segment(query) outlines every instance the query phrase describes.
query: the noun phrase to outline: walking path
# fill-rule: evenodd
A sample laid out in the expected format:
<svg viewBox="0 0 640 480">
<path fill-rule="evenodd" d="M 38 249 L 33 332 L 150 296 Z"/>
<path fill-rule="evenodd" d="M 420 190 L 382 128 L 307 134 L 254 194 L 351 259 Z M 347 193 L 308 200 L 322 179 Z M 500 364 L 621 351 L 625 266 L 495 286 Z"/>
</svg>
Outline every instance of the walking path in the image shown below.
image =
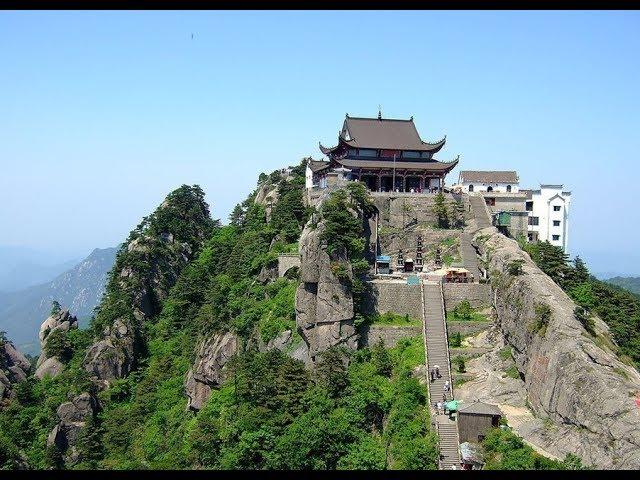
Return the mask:
<svg viewBox="0 0 640 480">
<path fill-rule="evenodd" d="M 449 392 L 444 392 L 444 385 L 447 380 L 452 385 L 447 335 L 445 323 L 441 284 L 424 280 L 422 284 L 423 294 L 423 318 L 426 360 L 429 373 L 437 364 L 441 376 L 429 384 L 429 400 L 434 409 L 437 402 L 444 399 L 448 401 L 453 399 L 452 386 Z M 458 437 L 457 424 L 446 415 L 436 415 L 435 420 L 439 441 L 440 456 L 439 469 L 460 468 L 460 459 L 458 445 Z"/>
<path fill-rule="evenodd" d="M 469 233 L 464 232 L 460 234 L 460 250 L 463 262 L 464 268 L 470 272 L 474 277 L 474 282 L 477 283 L 482 276 L 480 268 L 479 270 L 477 253 L 471 244 L 471 237 Z"/>
<path fill-rule="evenodd" d="M 491 221 L 487 212 L 485 201 L 483 197 L 478 195 L 470 195 L 469 199 L 473 212 L 475 218 L 479 229 L 485 228 L 491 226 Z"/>
</svg>

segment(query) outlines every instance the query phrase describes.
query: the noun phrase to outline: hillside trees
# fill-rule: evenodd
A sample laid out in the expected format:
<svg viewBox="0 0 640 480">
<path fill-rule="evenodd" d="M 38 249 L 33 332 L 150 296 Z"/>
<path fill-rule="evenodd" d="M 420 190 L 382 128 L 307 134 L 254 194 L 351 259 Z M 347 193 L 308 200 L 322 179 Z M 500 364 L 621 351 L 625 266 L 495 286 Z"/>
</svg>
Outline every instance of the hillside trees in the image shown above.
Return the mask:
<svg viewBox="0 0 640 480">
<path fill-rule="evenodd" d="M 601 318 L 609 327 L 612 335 L 619 347 L 619 354 L 628 357 L 636 366 L 640 365 L 640 298 L 620 288 L 598 280 L 590 274 L 586 265 L 580 257 L 576 257 L 571 265 L 568 261 L 568 255 L 559 247 L 554 246 L 546 242 L 537 242 L 524 245 L 524 249 L 529 253 L 534 262 L 562 288 L 583 310 L 576 311 L 576 318 L 581 321 L 587 330 L 594 333 L 592 320 L 589 315 L 594 314 Z"/>
</svg>

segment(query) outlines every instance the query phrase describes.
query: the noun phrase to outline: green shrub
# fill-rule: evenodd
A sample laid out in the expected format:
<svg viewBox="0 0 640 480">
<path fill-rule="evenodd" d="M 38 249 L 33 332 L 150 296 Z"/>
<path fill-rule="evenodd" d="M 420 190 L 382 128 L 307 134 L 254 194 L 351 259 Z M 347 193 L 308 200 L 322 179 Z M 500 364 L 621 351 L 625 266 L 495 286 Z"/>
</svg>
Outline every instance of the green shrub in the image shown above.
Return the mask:
<svg viewBox="0 0 640 480">
<path fill-rule="evenodd" d="M 464 358 L 460 355 L 459 355 L 453 360 L 456 365 L 459 373 L 465 373 L 466 371 L 466 366 Z"/>
<path fill-rule="evenodd" d="M 72 357 L 73 353 L 72 345 L 68 338 L 66 333 L 60 329 L 56 329 L 49 334 L 45 339 L 44 349 L 47 357 L 56 357 L 63 362 L 67 361 Z"/>
<path fill-rule="evenodd" d="M 522 268 L 525 262 L 523 259 L 517 259 L 510 262 L 509 262 L 507 266 L 507 270 L 510 275 L 516 276 L 521 275 L 523 274 L 523 270 Z"/>
</svg>

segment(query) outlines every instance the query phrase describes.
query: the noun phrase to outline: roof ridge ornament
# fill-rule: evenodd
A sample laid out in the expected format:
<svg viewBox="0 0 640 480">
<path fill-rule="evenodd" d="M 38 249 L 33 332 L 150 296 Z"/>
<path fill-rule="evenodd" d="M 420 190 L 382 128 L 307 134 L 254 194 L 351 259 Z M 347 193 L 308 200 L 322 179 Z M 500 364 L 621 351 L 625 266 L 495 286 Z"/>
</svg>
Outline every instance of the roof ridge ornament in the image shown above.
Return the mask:
<svg viewBox="0 0 640 480">
<path fill-rule="evenodd" d="M 379 105 L 378 117 L 378 120 L 382 120 L 381 107 L 380 103 Z"/>
</svg>

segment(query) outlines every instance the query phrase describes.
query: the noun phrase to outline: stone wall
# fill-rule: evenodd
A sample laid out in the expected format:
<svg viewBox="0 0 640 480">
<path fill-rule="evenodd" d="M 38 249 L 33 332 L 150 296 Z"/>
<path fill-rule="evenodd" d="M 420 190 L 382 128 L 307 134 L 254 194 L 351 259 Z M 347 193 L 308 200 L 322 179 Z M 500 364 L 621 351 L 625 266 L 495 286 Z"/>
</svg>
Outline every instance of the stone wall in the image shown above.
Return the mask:
<svg viewBox="0 0 640 480">
<path fill-rule="evenodd" d="M 468 300 L 472 307 L 477 309 L 490 306 L 492 301 L 490 284 L 462 283 L 445 283 L 443 286 L 443 291 L 446 311 L 452 311 L 462 300 Z"/>
<path fill-rule="evenodd" d="M 419 285 L 408 285 L 403 281 L 395 281 L 375 280 L 367 283 L 368 288 L 365 295 L 364 308 L 364 313 L 367 314 L 392 312 L 401 315 L 408 315 L 412 318 L 417 319 L 422 319 L 422 304 L 421 289 Z"/>
<path fill-rule="evenodd" d="M 299 254 L 280 254 L 278 257 L 278 276 L 283 277 L 290 268 L 296 267 L 300 268 L 301 259 Z"/>
<path fill-rule="evenodd" d="M 409 222 L 425 223 L 431 225 L 435 224 L 437 219 L 432 211 L 436 194 L 386 193 L 372 193 L 372 197 L 375 205 L 380 213 L 380 225 L 395 228 L 404 228 Z M 444 194 L 446 203 L 449 204 L 456 200 L 462 200 L 465 207 L 465 216 L 472 217 L 469 206 L 468 196 L 460 194 Z"/>
<path fill-rule="evenodd" d="M 370 326 L 365 326 L 360 330 L 359 347 L 361 348 L 374 345 L 381 339 L 383 340 L 386 348 L 393 348 L 401 338 L 409 338 L 422 335 L 422 327 L 416 327 L 387 326 L 377 325 L 368 325 Z"/>
</svg>

